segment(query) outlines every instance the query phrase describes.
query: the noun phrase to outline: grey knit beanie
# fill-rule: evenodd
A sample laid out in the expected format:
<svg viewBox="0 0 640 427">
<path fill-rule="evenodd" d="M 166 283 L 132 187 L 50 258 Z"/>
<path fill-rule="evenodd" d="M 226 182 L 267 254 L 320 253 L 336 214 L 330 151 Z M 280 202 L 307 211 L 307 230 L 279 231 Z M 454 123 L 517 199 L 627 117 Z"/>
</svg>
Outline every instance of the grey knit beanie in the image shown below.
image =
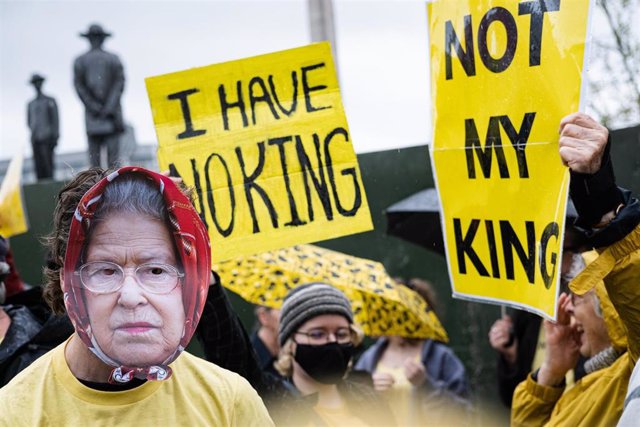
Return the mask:
<svg viewBox="0 0 640 427">
<path fill-rule="evenodd" d="M 341 291 L 330 285 L 323 283 L 309 283 L 295 288 L 290 291 L 285 298 L 280 313 L 280 321 L 278 338 L 280 346 L 284 345 L 285 341 L 298 329 L 298 327 L 310 319 L 323 314 L 336 314 L 341 315 L 348 319 L 349 323 L 353 323 L 353 317 L 350 302 Z"/>
</svg>

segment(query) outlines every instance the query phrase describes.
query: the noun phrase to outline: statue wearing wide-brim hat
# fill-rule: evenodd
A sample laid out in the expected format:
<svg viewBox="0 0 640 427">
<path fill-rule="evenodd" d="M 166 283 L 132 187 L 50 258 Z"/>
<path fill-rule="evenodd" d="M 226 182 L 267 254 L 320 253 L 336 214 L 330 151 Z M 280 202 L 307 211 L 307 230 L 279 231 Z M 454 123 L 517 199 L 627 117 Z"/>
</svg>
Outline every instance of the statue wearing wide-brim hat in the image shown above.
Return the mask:
<svg viewBox="0 0 640 427">
<path fill-rule="evenodd" d="M 46 80 L 45 77 L 37 73 L 34 73 L 29 81 L 30 84 L 34 84 L 37 82 L 42 82 Z"/>
<path fill-rule="evenodd" d="M 59 137 L 59 118 L 57 104 L 54 98 L 43 93 L 42 88 L 45 77 L 37 73 L 33 73 L 29 81 L 36 91 L 36 97 L 28 103 L 27 110 L 27 123 L 31 132 L 31 141 L 33 156 L 33 161 L 38 180 L 53 178 L 54 172 L 54 150 L 57 145 Z"/>
<path fill-rule="evenodd" d="M 97 24 L 92 24 L 86 33 L 80 33 L 79 35 L 82 37 L 88 38 L 95 37 L 104 37 L 102 38 L 110 37 L 112 34 L 108 32 L 105 32 L 101 25 Z"/>
<path fill-rule="evenodd" d="M 112 34 L 107 32 L 98 23 L 92 23 L 86 33 L 80 33 L 81 37 L 86 38 L 91 46 L 90 50 L 75 59 L 73 68 L 74 72 L 74 85 L 79 96 L 85 107 L 85 120 L 89 146 L 89 159 L 92 166 L 101 166 L 101 149 L 106 146 L 109 166 L 115 166 L 119 160 L 119 143 L 120 135 L 124 129 L 124 123 L 120 101 L 123 93 L 125 80 L 123 66 L 118 56 L 103 49 L 103 42 Z"/>
</svg>

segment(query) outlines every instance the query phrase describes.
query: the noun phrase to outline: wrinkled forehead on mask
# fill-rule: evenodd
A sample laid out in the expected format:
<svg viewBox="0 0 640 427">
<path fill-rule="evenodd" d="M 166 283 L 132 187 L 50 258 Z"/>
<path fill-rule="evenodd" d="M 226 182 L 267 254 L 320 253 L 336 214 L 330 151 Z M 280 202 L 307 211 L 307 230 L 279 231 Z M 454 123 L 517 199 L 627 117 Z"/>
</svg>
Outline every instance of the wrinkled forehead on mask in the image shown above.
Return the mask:
<svg viewBox="0 0 640 427">
<path fill-rule="evenodd" d="M 82 199 L 85 204 L 96 203 L 93 212 L 88 211 L 91 207 L 81 208 L 87 210 L 83 216 L 82 225 L 85 236 L 81 256 L 76 267 L 86 261 L 86 253 L 91 243 L 91 237 L 99 224 L 117 214 L 131 214 L 141 218 L 147 218 L 158 221 L 164 224 L 173 237 L 176 230 L 170 219 L 166 201 L 160 191 L 159 184 L 150 177 L 139 173 L 126 173 L 104 186 L 101 193 L 88 200 L 86 194 Z M 174 252 L 177 260 L 180 264 L 180 257 L 174 240 Z"/>
</svg>

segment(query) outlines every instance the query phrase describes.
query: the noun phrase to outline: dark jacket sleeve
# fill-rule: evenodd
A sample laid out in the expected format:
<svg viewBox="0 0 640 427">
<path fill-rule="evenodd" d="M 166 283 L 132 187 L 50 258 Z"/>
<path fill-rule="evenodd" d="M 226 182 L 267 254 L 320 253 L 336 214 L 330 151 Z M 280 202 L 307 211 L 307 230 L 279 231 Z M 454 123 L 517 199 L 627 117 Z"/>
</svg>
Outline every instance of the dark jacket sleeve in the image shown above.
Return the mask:
<svg viewBox="0 0 640 427">
<path fill-rule="evenodd" d="M 440 342 L 431 340 L 426 340 L 423 346 L 421 361 L 427 372 L 427 388 L 435 388 L 445 390 L 458 398 L 467 400 L 469 397 L 469 386 L 467 381 L 465 367 L 449 346 Z"/>
<path fill-rule="evenodd" d="M 206 360 L 224 368 L 237 373 L 247 379 L 254 388 L 260 393 L 265 388 L 265 382 L 257 358 L 251 345 L 249 337 L 239 318 L 233 309 L 228 299 L 217 275 L 216 282 L 210 286 L 203 313 L 196 331 L 196 336 L 203 348 Z"/>
<path fill-rule="evenodd" d="M 498 389 L 501 400 L 507 407 L 511 407 L 513 394 L 518 384 L 526 379 L 527 375 L 531 372 L 532 364 L 535 353 L 541 323 L 541 319 L 536 315 L 521 310 L 517 310 L 512 314 L 515 338 L 518 346 L 515 365 L 510 365 L 500 353 L 497 357 L 497 371 Z"/>
</svg>

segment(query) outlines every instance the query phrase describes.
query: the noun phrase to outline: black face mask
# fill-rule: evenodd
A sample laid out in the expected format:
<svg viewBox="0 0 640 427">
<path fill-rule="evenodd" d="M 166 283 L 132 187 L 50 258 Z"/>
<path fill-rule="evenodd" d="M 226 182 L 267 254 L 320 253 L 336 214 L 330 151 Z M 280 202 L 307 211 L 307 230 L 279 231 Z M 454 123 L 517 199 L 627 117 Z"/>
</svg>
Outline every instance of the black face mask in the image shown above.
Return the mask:
<svg viewBox="0 0 640 427">
<path fill-rule="evenodd" d="M 297 344 L 294 359 L 304 370 L 313 379 L 323 384 L 337 384 L 344 377 L 353 353 L 353 344 L 340 344 L 336 342 L 332 342 L 319 346 Z"/>
</svg>

